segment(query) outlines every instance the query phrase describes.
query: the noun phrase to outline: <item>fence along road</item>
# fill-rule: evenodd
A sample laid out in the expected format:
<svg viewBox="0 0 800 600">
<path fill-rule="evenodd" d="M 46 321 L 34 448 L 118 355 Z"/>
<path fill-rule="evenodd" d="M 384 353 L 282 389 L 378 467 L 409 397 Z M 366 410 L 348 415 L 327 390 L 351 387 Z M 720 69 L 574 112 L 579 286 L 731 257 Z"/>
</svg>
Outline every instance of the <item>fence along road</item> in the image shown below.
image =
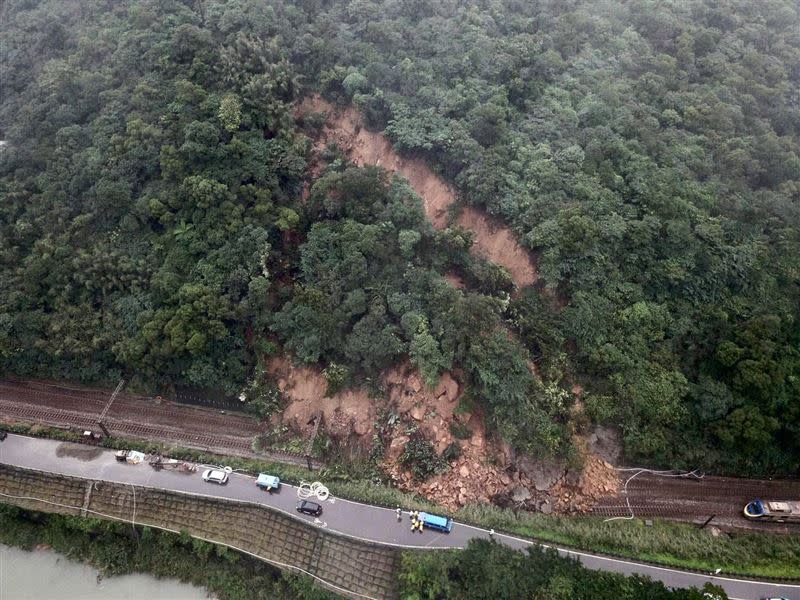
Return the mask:
<svg viewBox="0 0 800 600">
<path fill-rule="evenodd" d="M 169 470 L 156 471 L 145 464 L 133 465 L 116 461 L 112 450 L 99 449 L 87 454 L 88 447 L 80 445 L 10 434 L 0 445 L 0 463 L 62 475 L 134 485 L 218 498 L 256 503 L 282 511 L 310 524 L 340 535 L 403 548 L 430 549 L 465 548 L 470 539 L 491 537 L 487 530 L 459 523 L 454 524 L 451 534 L 437 533 L 429 530 L 419 533 L 411 532 L 407 513 L 399 523 L 394 510 L 331 497 L 323 502 L 323 515 L 318 519 L 296 513 L 297 488 L 285 484 L 279 493 L 270 494 L 257 488 L 253 477 L 237 473 L 231 474 L 227 485 L 221 486 L 204 482 L 200 476 L 202 469 L 190 475 Z M 627 574 L 638 574 L 648 576 L 671 587 L 700 587 L 707 582 L 722 586 L 732 600 L 752 600 L 767 597 L 785 597 L 791 600 L 800 600 L 800 585 L 752 580 L 684 571 L 554 547 L 562 554 L 575 557 L 588 568 Z M 534 543 L 522 538 L 496 533 L 493 538 L 517 549 L 523 549 Z M 76 452 L 63 452 L 70 446 L 75 447 Z"/>
</svg>

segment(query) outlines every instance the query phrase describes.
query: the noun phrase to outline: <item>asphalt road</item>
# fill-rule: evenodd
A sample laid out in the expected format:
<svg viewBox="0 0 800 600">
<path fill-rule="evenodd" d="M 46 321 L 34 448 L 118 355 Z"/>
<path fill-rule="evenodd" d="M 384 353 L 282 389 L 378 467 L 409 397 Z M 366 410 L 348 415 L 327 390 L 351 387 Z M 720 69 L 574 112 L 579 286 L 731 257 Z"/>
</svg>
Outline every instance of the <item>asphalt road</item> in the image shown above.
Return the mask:
<svg viewBox="0 0 800 600">
<path fill-rule="evenodd" d="M 258 503 L 284 512 L 311 524 L 343 535 L 379 543 L 411 548 L 464 548 L 470 539 L 490 537 L 488 531 L 456 522 L 450 535 L 426 530 L 422 533 L 411 532 L 408 515 L 404 514 L 402 522 L 397 522 L 396 511 L 331 497 L 322 503 L 324 512 L 319 519 L 296 513 L 297 488 L 284 484 L 280 492 L 271 494 L 256 488 L 253 477 L 237 473 L 232 473 L 227 484 L 222 486 L 202 481 L 201 470 L 189 474 L 168 470 L 157 471 L 144 464 L 132 465 L 116 461 L 112 451 L 94 447 L 10 434 L 0 445 L 0 463 L 66 475 L 157 488 L 218 498 Z M 557 548 L 560 554 L 576 557 L 587 567 L 626 574 L 638 573 L 663 582 L 670 587 L 700 587 L 706 582 L 711 582 L 724 588 L 732 600 L 757 600 L 762 598 L 783 596 L 792 600 L 800 600 L 800 585 L 794 585 L 699 574 Z M 529 540 L 495 533 L 494 538 L 512 547 L 522 549 L 530 545 Z"/>
</svg>

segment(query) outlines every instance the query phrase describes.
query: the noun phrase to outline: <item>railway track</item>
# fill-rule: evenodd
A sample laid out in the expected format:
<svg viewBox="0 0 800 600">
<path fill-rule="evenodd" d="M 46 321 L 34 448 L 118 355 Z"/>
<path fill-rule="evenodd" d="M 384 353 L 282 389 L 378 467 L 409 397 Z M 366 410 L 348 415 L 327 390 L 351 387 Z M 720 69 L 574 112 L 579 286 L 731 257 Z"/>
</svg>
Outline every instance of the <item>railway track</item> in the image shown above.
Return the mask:
<svg viewBox="0 0 800 600">
<path fill-rule="evenodd" d="M 644 472 L 628 481 L 626 494 L 600 500 L 591 512 L 602 517 L 629 517 L 632 511 L 636 517 L 693 520 L 713 515 L 741 526 L 751 525 L 740 514 L 745 503 L 757 497 L 777 499 L 800 498 L 800 482 L 791 480 L 770 481 L 740 479 L 708 476 L 702 478 L 666 477 Z M 268 458 L 305 466 L 305 458 L 302 454 L 280 451 L 272 451 L 255 454 L 252 449 L 252 439 L 263 431 L 257 422 L 246 416 L 221 412 L 217 410 L 167 402 L 157 403 L 154 399 L 130 394 L 119 394 L 104 422 L 115 435 L 246 457 Z M 97 419 L 108 401 L 111 392 L 50 382 L 32 381 L 0 381 L 0 414 L 21 421 L 64 427 L 95 429 Z M 628 471 L 621 475 L 627 480 L 634 472 Z"/>
<path fill-rule="evenodd" d="M 256 435 L 262 431 L 259 425 L 249 417 L 227 413 L 212 412 L 208 409 L 166 403 L 158 404 L 152 399 L 142 396 L 120 395 L 115 399 L 107 416 L 111 418 L 124 419 L 136 414 L 141 414 L 144 418 L 167 425 L 176 424 L 201 431 L 209 428 L 227 430 L 234 428 L 238 432 L 249 435 Z M 46 406 L 60 410 L 69 410 L 88 415 L 99 416 L 108 401 L 108 394 L 95 391 L 40 384 L 36 385 L 26 382 L 21 385 L 0 382 L 0 398 L 38 406 Z"/>
<path fill-rule="evenodd" d="M 265 458 L 307 466 L 305 455 L 272 449 L 256 454 L 252 449 L 253 438 L 263 429 L 249 417 L 170 403 L 157 403 L 152 399 L 140 396 L 117 396 L 103 423 L 114 435 L 154 442 L 163 442 L 206 451 L 255 458 Z M 18 382 L 0 381 L 0 415 L 14 420 L 51 426 L 87 429 L 96 429 L 98 418 L 108 400 L 109 392 L 36 382 Z M 325 465 L 314 459 L 311 463 L 319 468 Z"/>
<path fill-rule="evenodd" d="M 755 525 L 742 517 L 741 510 L 746 503 L 757 497 L 781 499 L 800 497 L 800 482 L 792 480 L 756 480 L 709 476 L 700 478 L 680 477 L 666 477 L 652 473 L 644 472 L 628 481 L 627 490 L 614 497 L 601 499 L 590 511 L 594 515 L 610 518 L 630 517 L 632 512 L 636 518 L 656 518 L 698 521 L 714 515 L 716 520 L 725 524 L 763 530 L 768 523 Z M 784 526 L 768 528 L 777 531 L 788 531 Z M 626 479 L 635 473 L 627 470 L 622 476 Z"/>
</svg>

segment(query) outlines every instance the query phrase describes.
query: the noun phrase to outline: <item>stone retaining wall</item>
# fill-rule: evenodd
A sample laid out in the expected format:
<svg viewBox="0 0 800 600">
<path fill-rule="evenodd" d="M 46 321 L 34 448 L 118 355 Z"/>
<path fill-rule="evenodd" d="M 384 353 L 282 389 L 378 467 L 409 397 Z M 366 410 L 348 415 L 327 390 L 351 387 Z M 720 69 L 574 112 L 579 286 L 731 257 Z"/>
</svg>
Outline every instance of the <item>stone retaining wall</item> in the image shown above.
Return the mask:
<svg viewBox="0 0 800 600">
<path fill-rule="evenodd" d="M 128 485 L 53 475 L 0 464 L 0 493 L 16 497 L 0 496 L 0 501 L 31 510 L 116 519 L 176 531 L 186 530 L 190 535 L 242 550 L 280 567 L 300 569 L 319 578 L 318 582 L 343 595 L 355 598 L 393 599 L 398 597 L 396 575 L 399 564 L 399 551 L 393 548 L 350 539 L 327 532 L 262 506 Z M 31 500 L 25 496 L 47 501 Z"/>
</svg>

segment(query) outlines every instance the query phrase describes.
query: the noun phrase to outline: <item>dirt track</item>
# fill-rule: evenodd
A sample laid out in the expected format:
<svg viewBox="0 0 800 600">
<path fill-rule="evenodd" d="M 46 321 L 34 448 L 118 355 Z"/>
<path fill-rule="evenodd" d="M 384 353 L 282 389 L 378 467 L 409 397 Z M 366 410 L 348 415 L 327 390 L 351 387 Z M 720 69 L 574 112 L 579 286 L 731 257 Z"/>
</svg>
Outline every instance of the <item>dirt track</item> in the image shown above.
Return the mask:
<svg viewBox="0 0 800 600">
<path fill-rule="evenodd" d="M 158 402 L 151 398 L 121 393 L 115 399 L 104 421 L 109 430 L 123 437 L 168 443 L 229 455 L 266 458 L 305 465 L 305 459 L 301 456 L 285 452 L 253 453 L 252 439 L 264 429 L 249 416 L 221 412 L 217 410 L 189 406 L 166 401 Z M 97 419 L 111 395 L 111 391 L 40 381 L 6 381 L 0 381 L 0 420 L 92 429 L 97 430 Z"/>
</svg>

